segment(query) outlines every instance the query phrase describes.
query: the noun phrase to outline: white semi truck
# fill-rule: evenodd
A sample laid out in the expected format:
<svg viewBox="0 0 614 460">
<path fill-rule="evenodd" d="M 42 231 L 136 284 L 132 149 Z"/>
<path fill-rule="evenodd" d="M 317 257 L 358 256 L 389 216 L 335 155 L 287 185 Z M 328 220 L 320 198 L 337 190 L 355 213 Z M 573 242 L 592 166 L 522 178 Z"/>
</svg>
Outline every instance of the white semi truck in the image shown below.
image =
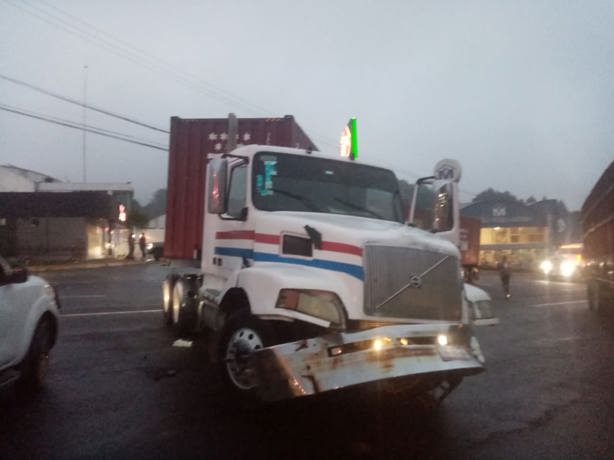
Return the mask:
<svg viewBox="0 0 614 460">
<path fill-rule="evenodd" d="M 415 394 L 428 394 L 441 401 L 464 377 L 482 372 L 484 359 L 472 330 L 473 318 L 490 319 L 490 297 L 475 287 L 464 289 L 458 247 L 459 224 L 458 187 L 461 166 L 449 159 L 438 163 L 433 176 L 417 181 L 409 222 L 403 214 L 397 179 L 392 171 L 310 151 L 261 145 L 242 146 L 227 154 L 210 155 L 207 168 L 204 225 L 200 274 L 169 275 L 163 284 L 164 318 L 179 333 L 206 332 L 212 357 L 219 367 L 226 386 L 239 397 L 256 395 L 268 402 L 370 384 Z"/>
</svg>

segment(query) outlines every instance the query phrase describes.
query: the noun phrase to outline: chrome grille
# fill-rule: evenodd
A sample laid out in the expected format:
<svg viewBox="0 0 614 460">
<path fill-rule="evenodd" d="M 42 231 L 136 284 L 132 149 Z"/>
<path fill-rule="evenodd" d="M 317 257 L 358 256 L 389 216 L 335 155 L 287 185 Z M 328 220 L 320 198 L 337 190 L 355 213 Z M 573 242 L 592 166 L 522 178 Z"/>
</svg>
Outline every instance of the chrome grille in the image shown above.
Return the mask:
<svg viewBox="0 0 614 460">
<path fill-rule="evenodd" d="M 365 281 L 364 285 L 365 313 L 372 316 L 420 319 L 447 320 L 461 320 L 461 285 L 458 258 L 434 251 L 413 248 L 370 245 L 366 245 L 364 254 L 365 266 Z"/>
</svg>

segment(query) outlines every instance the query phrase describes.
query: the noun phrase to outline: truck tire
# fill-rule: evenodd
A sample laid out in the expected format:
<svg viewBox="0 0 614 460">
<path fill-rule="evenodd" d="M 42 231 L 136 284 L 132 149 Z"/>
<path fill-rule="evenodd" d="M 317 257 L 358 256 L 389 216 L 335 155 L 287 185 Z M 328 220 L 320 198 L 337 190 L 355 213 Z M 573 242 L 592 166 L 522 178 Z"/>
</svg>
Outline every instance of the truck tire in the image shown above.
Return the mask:
<svg viewBox="0 0 614 460">
<path fill-rule="evenodd" d="M 162 284 L 162 295 L 163 313 L 164 323 L 169 326 L 172 324 L 173 293 L 173 290 L 176 282 L 179 278 L 179 276 L 175 274 L 171 274 L 166 277 Z"/>
<path fill-rule="evenodd" d="M 197 289 L 195 276 L 191 275 L 187 275 L 178 279 L 175 283 L 172 292 L 172 299 L 171 318 L 172 326 L 176 336 L 181 337 L 186 336 L 195 329 L 197 317 L 197 302 L 196 297 Z"/>
<path fill-rule="evenodd" d="M 267 323 L 249 314 L 248 310 L 239 310 L 228 319 L 221 332 L 218 347 L 218 361 L 219 369 L 224 386 L 230 394 L 238 397 L 243 401 L 255 399 L 257 384 L 256 377 L 253 371 L 249 366 L 249 355 L 257 350 L 274 344 L 273 331 Z"/>
<path fill-rule="evenodd" d="M 26 356 L 20 365 L 21 377 L 20 382 L 24 390 L 35 390 L 40 389 L 43 385 L 48 372 L 49 360 L 49 353 L 51 342 L 52 327 L 49 319 L 42 318 L 39 322 L 36 328 Z"/>
</svg>

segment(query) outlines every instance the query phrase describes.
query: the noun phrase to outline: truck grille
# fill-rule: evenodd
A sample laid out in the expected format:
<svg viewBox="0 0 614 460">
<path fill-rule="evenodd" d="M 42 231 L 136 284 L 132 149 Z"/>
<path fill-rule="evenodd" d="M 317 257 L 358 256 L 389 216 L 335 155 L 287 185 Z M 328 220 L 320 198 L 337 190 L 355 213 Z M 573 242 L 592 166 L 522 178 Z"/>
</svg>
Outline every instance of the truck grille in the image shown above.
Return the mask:
<svg viewBox="0 0 614 460">
<path fill-rule="evenodd" d="M 372 245 L 366 245 L 364 254 L 365 268 L 365 281 L 364 285 L 365 313 L 371 316 L 390 317 L 426 320 L 445 320 L 456 321 L 461 319 L 461 284 L 458 258 L 437 252 L 413 248 Z"/>
</svg>

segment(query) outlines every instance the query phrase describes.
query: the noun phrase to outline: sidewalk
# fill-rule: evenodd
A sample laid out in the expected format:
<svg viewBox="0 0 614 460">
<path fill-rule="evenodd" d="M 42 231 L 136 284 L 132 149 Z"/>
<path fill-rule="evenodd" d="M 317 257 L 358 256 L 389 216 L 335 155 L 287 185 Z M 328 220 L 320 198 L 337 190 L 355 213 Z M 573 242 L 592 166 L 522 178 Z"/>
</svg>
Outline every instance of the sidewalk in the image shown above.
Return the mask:
<svg viewBox="0 0 614 460">
<path fill-rule="evenodd" d="M 28 265 L 28 271 L 32 273 L 67 270 L 84 269 L 90 269 L 106 267 L 111 267 L 133 265 L 141 265 L 150 262 L 155 262 L 152 258 L 144 259 L 146 260 L 138 259 L 131 260 L 127 259 L 107 258 L 102 259 L 83 261 L 72 261 L 59 263 L 37 264 Z"/>
</svg>

